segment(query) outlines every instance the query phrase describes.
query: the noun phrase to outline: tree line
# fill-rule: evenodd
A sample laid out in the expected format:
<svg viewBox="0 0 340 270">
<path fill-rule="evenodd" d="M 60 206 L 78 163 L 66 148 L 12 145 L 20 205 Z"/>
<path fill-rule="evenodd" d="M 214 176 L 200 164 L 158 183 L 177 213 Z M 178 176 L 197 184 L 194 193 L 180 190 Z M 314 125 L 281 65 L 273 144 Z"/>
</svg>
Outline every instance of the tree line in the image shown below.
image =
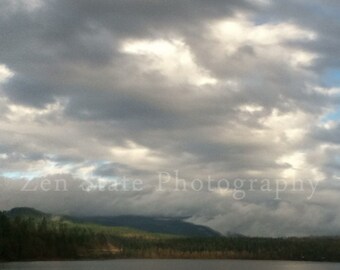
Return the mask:
<svg viewBox="0 0 340 270">
<path fill-rule="evenodd" d="M 340 261 L 340 238 L 336 237 L 277 238 L 226 237 L 185 237 L 156 235 L 152 237 L 148 235 L 131 236 L 113 234 L 108 230 L 89 225 L 72 223 L 45 217 L 38 218 L 30 217 L 18 217 L 12 218 L 0 212 L 0 260 L 5 261 L 78 259 L 105 258 L 184 258 L 217 259 L 256 259 L 289 260 L 332 261 Z"/>
</svg>

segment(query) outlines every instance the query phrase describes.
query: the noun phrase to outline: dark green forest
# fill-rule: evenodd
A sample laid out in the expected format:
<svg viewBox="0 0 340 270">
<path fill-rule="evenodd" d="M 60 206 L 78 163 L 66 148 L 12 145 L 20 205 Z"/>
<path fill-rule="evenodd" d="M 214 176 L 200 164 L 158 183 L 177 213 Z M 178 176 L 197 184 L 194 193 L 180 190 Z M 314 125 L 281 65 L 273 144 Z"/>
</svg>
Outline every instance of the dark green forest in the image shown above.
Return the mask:
<svg viewBox="0 0 340 270">
<path fill-rule="evenodd" d="M 57 217 L 47 216 L 9 216 L 4 212 L 0 212 L 0 261 L 48 260 L 85 259 L 142 258 L 190 258 L 213 259 L 257 259 L 290 260 L 331 261 L 340 261 L 340 238 L 334 237 L 279 238 L 254 238 L 241 236 L 227 237 L 189 237 L 150 233 L 128 228 L 103 226 L 94 224 L 75 223 Z"/>
</svg>

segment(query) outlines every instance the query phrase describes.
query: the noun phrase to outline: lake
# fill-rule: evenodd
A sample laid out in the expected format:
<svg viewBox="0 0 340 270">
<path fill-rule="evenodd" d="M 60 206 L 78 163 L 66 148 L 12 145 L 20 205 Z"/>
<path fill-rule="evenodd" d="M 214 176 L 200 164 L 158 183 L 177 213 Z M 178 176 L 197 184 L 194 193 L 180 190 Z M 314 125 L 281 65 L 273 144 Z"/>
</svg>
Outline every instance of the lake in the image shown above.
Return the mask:
<svg viewBox="0 0 340 270">
<path fill-rule="evenodd" d="M 321 269 L 326 270 L 340 270 L 340 263 L 324 263 L 302 262 L 274 261 L 253 261 L 231 260 L 109 260 L 105 261 L 75 261 L 53 262 L 36 262 L 8 263 L 0 264 L 0 270 L 39 270 L 43 269 L 56 270 L 109 270 L 113 269 L 118 270 L 181 270 L 186 270 L 190 269 L 201 270 L 211 269 L 216 270 L 281 270 L 287 269 L 292 270 L 317 270 Z"/>
</svg>

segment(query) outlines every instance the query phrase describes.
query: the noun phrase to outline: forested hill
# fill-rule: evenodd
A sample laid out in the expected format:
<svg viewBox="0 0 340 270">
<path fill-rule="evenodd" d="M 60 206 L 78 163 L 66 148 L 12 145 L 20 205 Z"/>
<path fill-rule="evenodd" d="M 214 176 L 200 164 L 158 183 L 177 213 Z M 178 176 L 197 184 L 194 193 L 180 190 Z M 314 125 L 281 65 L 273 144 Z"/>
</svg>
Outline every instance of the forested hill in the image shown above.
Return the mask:
<svg viewBox="0 0 340 270">
<path fill-rule="evenodd" d="M 130 228 L 106 226 L 84 222 L 78 223 L 58 216 L 42 213 L 33 209 L 18 208 L 8 212 L 0 212 L 0 261 L 45 260 L 123 258 L 172 258 L 227 259 L 255 259 L 288 260 L 333 261 L 340 261 L 340 238 L 335 237 L 285 238 L 261 238 L 239 237 L 193 237 L 152 233 Z"/>
<path fill-rule="evenodd" d="M 111 217 L 100 216 L 96 217 L 69 217 L 69 219 L 76 222 L 92 223 L 107 226 L 123 227 L 127 227 L 141 230 L 149 232 L 167 234 L 186 236 L 207 237 L 212 237 L 221 236 L 221 234 L 207 227 L 193 224 L 184 221 L 180 218 L 171 218 L 157 217 L 135 216 L 115 216 Z"/>
<path fill-rule="evenodd" d="M 19 208 L 14 208 L 9 211 L 2 212 L 7 216 L 12 218 L 19 217 L 30 217 L 35 218 L 48 217 L 52 217 L 52 215 L 40 211 L 33 208 L 25 207 L 17 207 Z"/>
<path fill-rule="evenodd" d="M 220 236 L 221 234 L 207 227 L 186 222 L 182 218 L 166 217 L 131 216 L 84 216 L 80 217 L 74 216 L 63 216 L 44 213 L 32 208 L 21 207 L 19 208 L 14 208 L 6 213 L 7 216 L 12 217 L 20 216 L 21 217 L 52 217 L 61 219 L 76 223 L 88 223 L 106 226 L 117 227 L 126 227 L 153 233 L 157 233 L 186 236 L 207 237 L 213 237 Z"/>
</svg>

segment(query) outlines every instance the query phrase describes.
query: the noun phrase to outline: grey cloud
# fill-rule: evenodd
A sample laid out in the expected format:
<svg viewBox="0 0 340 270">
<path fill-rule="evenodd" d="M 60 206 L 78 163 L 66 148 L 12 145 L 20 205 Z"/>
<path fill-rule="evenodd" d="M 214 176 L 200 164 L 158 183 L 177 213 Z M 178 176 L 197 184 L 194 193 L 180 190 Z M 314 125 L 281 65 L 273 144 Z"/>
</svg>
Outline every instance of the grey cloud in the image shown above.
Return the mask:
<svg viewBox="0 0 340 270">
<path fill-rule="evenodd" d="M 261 193 L 262 199 L 251 192 L 247 193 L 246 200 L 238 201 L 228 196 L 218 197 L 210 192 L 175 192 L 167 191 L 161 192 L 147 186 L 143 186 L 143 190 L 137 191 L 112 191 L 104 190 L 87 192 L 83 190 L 84 185 L 98 183 L 93 179 L 83 180 L 74 178 L 69 175 L 52 175 L 47 178 L 38 178 L 28 182 L 23 179 L 15 181 L 6 179 L 0 179 L 2 185 L 0 201 L 2 206 L 6 209 L 24 205 L 47 211 L 62 214 L 88 215 L 90 212 L 99 215 L 141 214 L 148 215 L 183 216 L 192 216 L 189 221 L 210 226 L 223 233 L 232 232 L 250 235 L 277 236 L 297 235 L 304 236 L 311 234 L 335 234 L 339 232 L 340 228 L 338 212 L 328 208 L 331 206 L 327 198 L 337 195 L 328 187 L 320 188 L 311 202 L 305 202 L 303 193 L 285 193 L 285 199 L 275 202 L 273 193 Z M 51 190 L 42 190 L 41 183 L 48 180 L 49 185 L 43 185 Z M 332 205 L 333 209 L 338 209 L 338 205 Z M 188 195 L 191 201 L 186 200 Z"/>
<path fill-rule="evenodd" d="M 316 128 L 313 132 L 312 134 L 314 138 L 323 142 L 326 142 L 339 145 L 340 143 L 340 125 L 338 124 L 335 125 L 335 126 L 328 129 L 320 128 Z"/>
<path fill-rule="evenodd" d="M 28 205 L 52 212 L 86 214 L 100 211 L 104 214 L 160 214 L 194 216 L 193 221 L 207 224 L 223 232 L 229 230 L 252 234 L 260 233 L 281 234 L 334 233 L 339 231 L 338 208 L 329 200 L 328 205 L 304 202 L 288 194 L 283 203 L 275 203 L 263 193 L 256 194 L 244 202 L 236 202 L 212 193 L 196 194 L 171 193 L 161 194 L 148 189 L 140 193 L 116 194 L 95 192 L 88 194 L 76 190 L 82 176 L 85 180 L 126 175 L 135 178 L 141 177 L 150 185 L 157 182 L 157 171 L 180 169 L 184 177 L 205 176 L 233 178 L 242 177 L 257 177 L 280 178 L 285 170 L 302 171 L 316 168 L 326 175 L 324 193 L 333 194 L 334 178 L 338 169 L 336 149 L 322 152 L 319 148 L 323 142 L 338 146 L 338 126 L 328 130 L 317 127 L 319 119 L 325 111 L 338 105 L 339 99 L 333 95 L 315 91 L 310 86 L 323 86 L 322 75 L 328 68 L 338 68 L 339 21 L 332 14 L 339 8 L 336 1 L 327 1 L 320 13 L 321 0 L 312 4 L 308 1 L 273 1 L 270 5 L 261 6 L 248 1 L 231 0 L 197 1 L 103 1 L 62 1 L 45 1 L 43 6 L 31 11 L 19 6 L 13 9 L 0 8 L 0 62 L 14 72 L 13 77 L 1 83 L 0 154 L 4 154 L 0 166 L 0 173 L 12 172 L 31 173 L 32 168 L 40 168 L 48 179 L 66 178 L 72 189 L 66 193 L 21 193 L 13 189 L 0 200 L 0 208 Z M 231 18 L 239 12 L 246 13 L 255 25 L 260 23 L 289 22 L 316 32 L 319 39 L 287 42 L 280 44 L 285 48 L 314 52 L 319 56 L 312 66 L 293 68 L 287 62 L 258 54 L 256 45 L 242 43 L 232 56 L 216 49 L 216 41 L 209 36 L 207 26 L 220 19 Z M 125 39 L 170 39 L 179 37 L 190 52 L 198 70 L 205 70 L 219 82 L 214 85 L 197 85 L 169 79 L 165 73 L 152 67 L 152 61 L 144 56 L 129 55 L 122 52 L 120 46 Z M 278 159 L 301 152 L 305 154 L 305 160 L 311 167 L 296 169 L 290 160 L 279 163 Z M 67 168 L 64 176 L 52 176 L 42 169 L 49 165 L 54 169 Z M 279 119 L 291 114 L 298 119 L 300 113 L 306 116 L 304 120 L 290 118 L 281 124 Z M 240 110 L 243 105 L 261 107 L 254 111 Z M 304 133 L 300 139 L 293 134 L 301 129 Z M 23 183 L 5 179 L 11 186 Z M 299 222 L 295 230 L 294 221 L 297 217 Z M 0 5 L 9 5 L 9 1 L 3 1 Z M 227 84 L 234 79 L 238 84 Z M 60 107 L 53 108 L 57 101 Z"/>
</svg>

